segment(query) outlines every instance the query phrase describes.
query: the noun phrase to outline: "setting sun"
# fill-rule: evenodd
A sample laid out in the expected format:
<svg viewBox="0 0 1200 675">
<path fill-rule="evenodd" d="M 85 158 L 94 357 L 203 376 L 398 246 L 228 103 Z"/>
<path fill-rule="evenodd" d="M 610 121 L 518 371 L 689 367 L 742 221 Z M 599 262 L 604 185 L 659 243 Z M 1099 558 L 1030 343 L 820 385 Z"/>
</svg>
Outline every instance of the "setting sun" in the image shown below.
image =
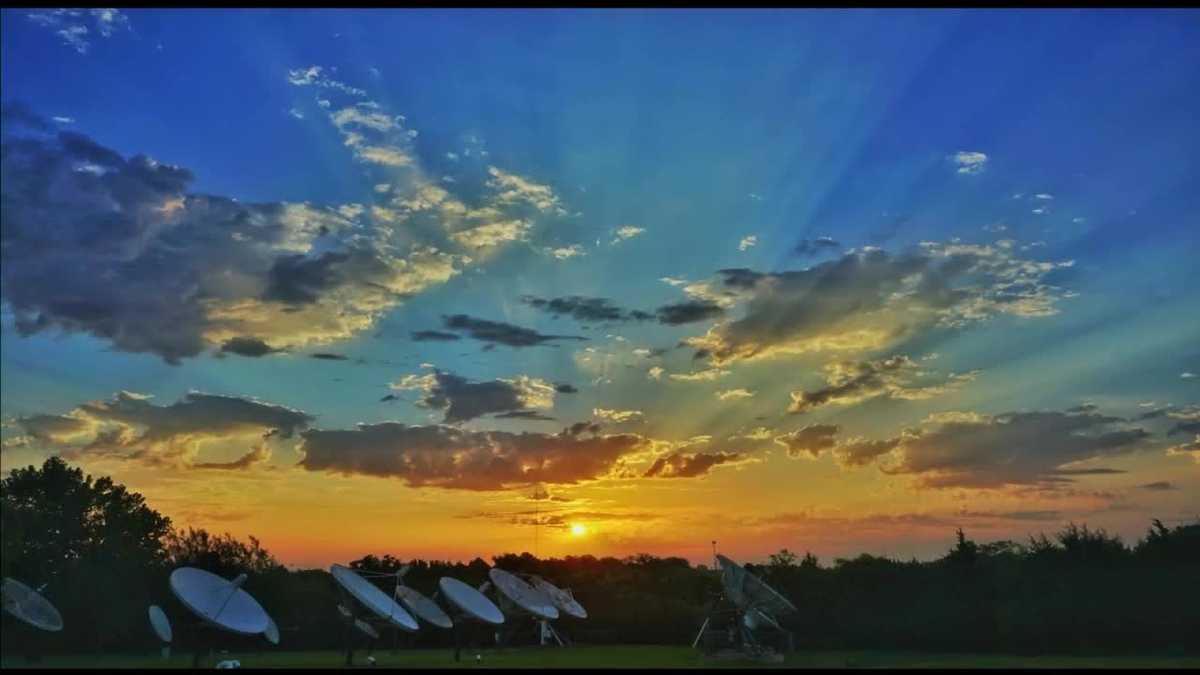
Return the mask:
<svg viewBox="0 0 1200 675">
<path fill-rule="evenodd" d="M 586 535 L 588 531 L 587 527 L 582 524 L 576 523 L 571 525 L 570 530 L 572 536 L 579 537 Z"/>
</svg>

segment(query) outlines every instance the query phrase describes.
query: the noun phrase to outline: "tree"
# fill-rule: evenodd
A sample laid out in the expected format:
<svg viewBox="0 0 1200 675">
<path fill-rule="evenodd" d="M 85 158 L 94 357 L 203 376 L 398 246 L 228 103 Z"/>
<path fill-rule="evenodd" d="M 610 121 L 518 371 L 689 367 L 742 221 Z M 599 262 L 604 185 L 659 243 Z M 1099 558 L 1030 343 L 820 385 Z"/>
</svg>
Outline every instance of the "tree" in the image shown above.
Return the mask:
<svg viewBox="0 0 1200 675">
<path fill-rule="evenodd" d="M 57 457 L 49 457 L 40 468 L 32 466 L 15 469 L 0 482 L 0 507 L 3 511 L 3 572 L 36 586 L 47 583 L 46 595 L 56 602 L 74 639 L 98 648 L 143 626 L 150 581 L 147 571 L 157 569 L 164 560 L 162 543 L 170 532 L 170 520 L 147 506 L 143 497 L 106 477 L 95 479 Z"/>
</svg>

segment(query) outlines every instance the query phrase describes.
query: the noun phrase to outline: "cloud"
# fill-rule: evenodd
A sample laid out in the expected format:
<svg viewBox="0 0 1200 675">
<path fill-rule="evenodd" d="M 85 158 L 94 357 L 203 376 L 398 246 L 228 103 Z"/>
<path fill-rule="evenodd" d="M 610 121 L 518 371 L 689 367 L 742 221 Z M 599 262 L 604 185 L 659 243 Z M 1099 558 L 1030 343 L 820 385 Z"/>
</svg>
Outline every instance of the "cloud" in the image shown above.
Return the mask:
<svg viewBox="0 0 1200 675">
<path fill-rule="evenodd" d="M 660 380 L 665 371 L 665 369 L 659 366 L 653 366 L 647 370 L 647 374 L 650 379 L 656 380 Z"/>
<path fill-rule="evenodd" d="M 280 352 L 285 350 L 273 348 L 262 340 L 251 337 L 239 336 L 230 339 L 223 343 L 220 349 L 220 353 L 231 353 L 248 357 L 259 357 L 274 353 Z"/>
<path fill-rule="evenodd" d="M 718 304 L 708 301 L 702 301 L 690 300 L 659 307 L 656 311 L 659 322 L 666 325 L 679 325 L 712 319 L 723 315 L 725 310 Z"/>
<path fill-rule="evenodd" d="M 799 457 L 806 452 L 814 458 L 818 458 L 823 451 L 834 447 L 836 443 L 835 436 L 840 432 L 840 427 L 836 425 L 813 424 L 775 437 L 774 442 L 786 448 L 788 456 Z"/>
<path fill-rule="evenodd" d="M 361 97 L 366 95 L 366 91 L 335 80 L 326 75 L 328 71 L 323 67 L 314 65 L 307 68 L 293 69 L 288 71 L 287 80 L 290 84 L 297 86 L 309 86 L 320 88 L 336 90 L 352 96 L 357 96 Z"/>
<path fill-rule="evenodd" d="M 598 418 L 613 423 L 624 423 L 637 421 L 641 421 L 644 416 L 642 411 L 638 410 L 622 410 L 598 408 L 593 408 L 593 415 Z"/>
<path fill-rule="evenodd" d="M 423 330 L 421 331 L 415 331 L 410 334 L 413 341 L 456 341 L 462 339 L 458 334 L 432 330 Z"/>
<path fill-rule="evenodd" d="M 1168 448 L 1167 455 L 1190 455 L 1198 463 L 1200 463 L 1200 434 L 1196 434 L 1192 441 L 1176 445 Z"/>
<path fill-rule="evenodd" d="M 841 245 L 830 237 L 825 236 L 814 239 L 802 239 L 793 249 L 793 253 L 798 256 L 813 257 L 821 255 L 825 253 L 834 253 Z"/>
<path fill-rule="evenodd" d="M 54 31 L 63 43 L 81 54 L 85 54 L 91 49 L 93 32 L 104 38 L 108 38 L 117 32 L 130 30 L 129 18 L 118 9 L 110 8 L 94 8 L 92 9 L 59 9 L 35 11 L 28 14 L 28 19 L 35 24 Z M 89 19 L 92 27 L 88 28 Z"/>
<path fill-rule="evenodd" d="M 738 388 L 736 389 L 730 389 L 716 392 L 716 397 L 722 401 L 735 400 L 753 397 L 754 393 L 744 388 Z"/>
<path fill-rule="evenodd" d="M 729 375 L 731 371 L 717 368 L 711 368 L 700 371 L 696 371 L 689 373 L 675 373 L 669 374 L 669 378 L 676 381 L 695 382 L 714 381 L 722 377 Z"/>
<path fill-rule="evenodd" d="M 558 393 L 571 394 L 578 393 L 579 390 L 574 386 L 568 383 L 561 383 L 555 385 L 555 389 Z"/>
<path fill-rule="evenodd" d="M 497 343 L 517 348 L 534 346 L 556 340 L 576 340 L 587 341 L 587 337 L 564 335 L 545 335 L 533 330 L 505 323 L 481 319 L 461 314 L 443 316 L 444 327 L 450 330 L 465 332 L 470 338 L 487 343 Z"/>
<path fill-rule="evenodd" d="M 1152 491 L 1169 491 L 1179 489 L 1174 485 L 1167 481 L 1157 481 L 1138 486 L 1140 489 Z"/>
<path fill-rule="evenodd" d="M 743 252 L 758 244 L 758 239 L 756 235 L 751 235 L 742 238 L 739 242 L 738 246 L 738 250 Z"/>
<path fill-rule="evenodd" d="M 724 464 L 733 463 L 743 459 L 742 455 L 735 453 L 717 452 L 713 453 L 699 452 L 694 454 L 674 453 L 657 459 L 642 475 L 648 478 L 686 478 L 699 477 L 707 474 L 713 467 Z"/>
<path fill-rule="evenodd" d="M 646 231 L 644 228 L 630 225 L 626 225 L 620 227 L 615 230 L 614 237 L 610 244 L 616 244 L 642 234 Z"/>
<path fill-rule="evenodd" d="M 450 424 L 463 422 L 493 413 L 502 413 L 540 409 L 552 409 L 556 390 L 553 385 L 540 379 L 522 375 L 514 379 L 500 379 L 482 382 L 474 382 L 455 374 L 438 370 L 424 375 L 408 375 L 390 386 L 396 390 L 418 390 L 424 394 L 418 405 L 432 409 L 445 411 L 443 422 Z"/>
<path fill-rule="evenodd" d="M 51 135 L 9 136 L 11 112 L 24 128 L 32 128 L 22 111 L 6 105 L 1 180 L 4 195 L 0 290 L 13 311 L 17 332 L 26 335 L 53 330 L 88 333 L 123 351 L 155 354 L 171 364 L 243 337 L 284 349 L 342 340 L 370 327 L 380 314 L 409 297 L 458 274 L 469 258 L 416 244 L 400 252 L 389 231 L 363 232 L 339 210 L 300 203 L 244 203 L 220 196 L 188 194 L 191 172 L 141 155 L 126 158 L 80 134 L 62 130 Z"/>
<path fill-rule="evenodd" d="M 203 462 L 193 464 L 193 468 L 204 469 L 244 470 L 269 463 L 272 454 L 268 445 L 264 442 L 260 442 L 244 455 L 230 462 Z"/>
<path fill-rule="evenodd" d="M 721 287 L 745 305 L 741 318 L 719 322 L 704 335 L 686 339 L 685 343 L 710 356 L 713 365 L 793 353 L 874 351 L 937 328 L 962 327 L 1002 313 L 1030 318 L 1057 314 L 1056 302 L 1066 294 L 1043 281 L 1046 275 L 1073 262 L 1037 262 L 1014 257 L 1010 246 L 925 243 L 915 249 L 895 256 L 877 248 L 866 248 L 804 270 L 764 273 L 742 268 L 719 270 Z"/>
<path fill-rule="evenodd" d="M 307 470 L 403 479 L 408 486 L 488 491 L 540 484 L 574 484 L 608 476 L 621 458 L 643 452 L 650 447 L 650 441 L 636 434 L 594 435 L 586 437 L 565 431 L 555 435 L 526 432 L 517 434 L 497 431 L 469 431 L 443 425 L 413 426 L 392 422 L 361 424 L 354 430 L 310 430 L 303 433 L 300 449 L 305 455 L 299 466 Z"/>
<path fill-rule="evenodd" d="M 586 253 L 582 246 L 578 244 L 573 244 L 565 247 L 544 247 L 543 250 L 547 255 L 550 255 L 559 260 L 565 260 L 586 255 Z"/>
<path fill-rule="evenodd" d="M 958 165 L 957 173 L 964 174 L 977 174 L 982 172 L 989 158 L 985 153 L 974 151 L 960 151 L 952 156 L 952 160 Z"/>
<path fill-rule="evenodd" d="M 545 298 L 523 294 L 520 299 L 523 303 L 556 316 L 569 316 L 582 323 L 605 322 L 620 322 L 632 320 L 644 320 L 651 317 L 648 313 L 637 311 L 629 312 L 615 305 L 609 300 L 605 298 L 580 296 L 576 295 L 554 298 Z"/>
<path fill-rule="evenodd" d="M 556 418 L 545 415 L 536 411 L 521 410 L 497 414 L 493 416 L 496 419 L 523 419 L 543 421 L 555 421 Z"/>
<path fill-rule="evenodd" d="M 898 437 L 887 441 L 895 443 L 895 462 L 882 468 L 888 473 L 917 475 L 923 485 L 935 487 L 992 487 L 1023 484 L 1051 484 L 1069 482 L 1072 475 L 1086 475 L 1101 469 L 1081 469 L 1070 466 L 1080 462 L 1125 454 L 1144 448 L 1151 434 L 1142 428 L 1130 425 L 1121 418 L 1103 415 L 1095 411 L 1075 412 L 1040 411 L 1036 412 L 1012 412 L 995 415 L 975 413 L 946 413 L 930 417 L 917 428 L 907 429 Z"/>
<path fill-rule="evenodd" d="M 827 386 L 813 391 L 794 391 L 790 394 L 792 402 L 788 409 L 789 413 L 803 413 L 827 404 L 848 405 L 879 397 L 907 400 L 921 400 L 944 394 L 976 378 L 977 371 L 951 375 L 938 382 L 917 384 L 917 380 L 931 375 L 908 356 L 899 355 L 875 361 L 856 362 L 842 361 L 829 364 L 825 368 Z"/>
<path fill-rule="evenodd" d="M 1198 377 L 1196 373 L 1185 371 L 1180 374 L 1180 379 L 1194 379 Z"/>
<path fill-rule="evenodd" d="M 561 207 L 560 200 L 549 186 L 536 183 L 530 180 L 514 174 L 506 172 L 494 166 L 488 166 L 488 173 L 490 177 L 487 185 L 497 192 L 496 199 L 502 203 L 523 203 L 543 212 L 549 212 L 564 216 L 567 212 Z"/>
<path fill-rule="evenodd" d="M 121 390 L 110 400 L 82 404 L 66 415 L 38 415 L 17 418 L 16 423 L 29 435 L 70 457 L 100 455 L 140 461 L 148 464 L 187 467 L 197 467 L 196 457 L 204 444 L 255 437 L 260 444 L 268 438 L 290 438 L 313 422 L 313 417 L 301 411 L 248 398 L 191 392 L 175 403 L 161 406 L 153 404 L 148 396 Z M 245 466 L 256 464 L 265 451 L 259 450 L 249 459 L 243 458 Z M 217 464 L 209 462 L 207 468 L 217 468 Z"/>
</svg>

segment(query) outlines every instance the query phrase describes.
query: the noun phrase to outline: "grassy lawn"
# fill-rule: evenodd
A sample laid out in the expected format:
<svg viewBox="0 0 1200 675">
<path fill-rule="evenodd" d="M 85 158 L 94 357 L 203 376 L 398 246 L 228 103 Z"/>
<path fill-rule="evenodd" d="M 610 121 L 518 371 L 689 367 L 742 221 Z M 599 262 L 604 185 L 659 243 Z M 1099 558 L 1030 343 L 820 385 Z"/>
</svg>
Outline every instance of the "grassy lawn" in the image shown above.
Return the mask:
<svg viewBox="0 0 1200 675">
<path fill-rule="evenodd" d="M 836 652 L 797 652 L 789 655 L 782 666 L 768 666 L 734 661 L 708 662 L 697 652 L 685 647 L 657 646 L 596 646 L 566 648 L 518 648 L 482 651 L 482 661 L 476 663 L 473 651 L 463 651 L 463 662 L 456 664 L 449 650 L 402 650 L 394 654 L 388 649 L 376 650 L 377 667 L 443 667 L 562 668 L 585 667 L 632 668 L 713 667 L 777 667 L 870 668 L 893 667 L 922 668 L 1090 668 L 1119 667 L 1200 668 L 1200 657 L 1123 656 L 1119 657 L 1029 656 L 870 651 Z M 220 659 L 238 659 L 244 667 L 341 667 L 345 659 L 341 653 L 329 651 L 263 651 L 217 655 L 206 664 L 210 668 Z M 165 662 L 157 654 L 46 657 L 37 666 L 82 668 L 191 667 L 191 654 L 175 654 Z M 5 668 L 25 666 L 23 659 L 5 654 L 0 662 Z M 355 653 L 356 664 L 365 668 L 365 650 Z"/>
</svg>

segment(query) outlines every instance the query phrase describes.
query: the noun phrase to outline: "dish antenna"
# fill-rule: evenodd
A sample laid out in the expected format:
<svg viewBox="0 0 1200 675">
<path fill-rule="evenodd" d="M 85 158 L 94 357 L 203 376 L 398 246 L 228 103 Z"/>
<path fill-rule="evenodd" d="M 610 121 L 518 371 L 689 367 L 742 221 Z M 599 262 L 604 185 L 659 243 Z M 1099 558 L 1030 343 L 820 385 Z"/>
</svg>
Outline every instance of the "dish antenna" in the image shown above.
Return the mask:
<svg viewBox="0 0 1200 675">
<path fill-rule="evenodd" d="M 150 605 L 148 608 L 148 617 L 151 628 L 158 638 L 164 643 L 161 648 L 161 655 L 163 659 L 168 659 L 170 655 L 170 644 L 172 640 L 172 629 L 168 618 L 163 610 L 158 605 Z"/>
<path fill-rule="evenodd" d="M 407 564 L 396 573 L 396 584 L 394 596 L 400 603 L 419 619 L 439 628 L 446 629 L 453 629 L 453 622 L 446 612 L 431 599 L 418 591 L 402 583 L 403 577 L 411 567 Z"/>
<path fill-rule="evenodd" d="M 262 607 L 251 595 L 241 588 L 247 578 L 246 574 L 240 574 L 231 581 L 205 570 L 193 567 L 181 567 L 174 570 L 169 577 L 169 586 L 175 597 L 205 625 L 242 635 L 264 634 L 272 620 Z M 193 658 L 193 666 L 198 667 L 208 647 L 198 648 Z"/>
<path fill-rule="evenodd" d="M 330 572 L 341 588 L 367 609 L 380 618 L 398 627 L 411 632 L 419 631 L 419 624 L 407 611 L 379 588 L 350 568 L 335 563 L 330 567 Z"/>
<path fill-rule="evenodd" d="M 550 599 L 557 609 L 569 616 L 579 619 L 586 619 L 588 615 L 583 606 L 574 598 L 572 593 L 568 590 L 561 589 L 538 575 L 529 574 L 526 578 L 534 588 Z"/>
<path fill-rule="evenodd" d="M 466 622 L 472 621 L 494 626 L 502 625 L 505 621 L 505 617 L 498 607 L 493 603 L 480 591 L 453 577 L 441 577 L 438 583 L 438 595 L 445 598 L 451 609 L 453 615 L 453 630 L 455 649 L 455 661 L 460 661 L 462 641 L 461 629 Z"/>
<path fill-rule="evenodd" d="M 693 648 L 700 642 L 713 619 L 733 619 L 734 625 L 728 628 L 740 650 L 752 658 L 774 661 L 781 660 L 781 656 L 763 642 L 762 631 L 772 630 L 785 635 L 790 643 L 791 635 L 781 624 L 777 617 L 798 611 L 794 605 L 774 589 L 740 565 L 723 555 L 715 554 L 715 559 L 719 568 L 723 593 L 716 606 L 706 619 L 693 643 Z"/>
<path fill-rule="evenodd" d="M 278 627 L 274 621 L 269 616 L 267 628 L 263 632 L 265 639 L 273 645 L 278 645 L 280 641 L 280 632 Z"/>
<path fill-rule="evenodd" d="M 350 630 L 352 626 L 371 639 L 368 655 L 379 635 L 378 631 L 366 620 L 356 617 L 350 608 L 353 604 L 349 598 L 353 598 L 358 604 L 367 609 L 374 618 L 381 620 L 392 626 L 410 632 L 419 631 L 419 625 L 413 617 L 391 597 L 353 569 L 339 564 L 335 564 L 330 567 L 330 572 L 337 583 L 344 600 L 337 606 L 346 623 L 345 642 L 347 666 L 353 665 L 353 643 Z"/>
<path fill-rule="evenodd" d="M 63 620 L 58 610 L 38 592 L 46 587 L 44 586 L 37 591 L 14 579 L 5 577 L 0 584 L 0 594 L 5 611 L 23 622 L 41 630 L 51 632 L 60 632 L 63 627 Z"/>
<path fill-rule="evenodd" d="M 246 635 L 255 635 L 265 632 L 270 619 L 259 603 L 248 593 L 241 588 L 247 578 L 247 574 L 241 574 L 231 581 L 201 569 L 192 567 L 182 567 L 173 571 L 169 578 L 169 585 L 173 593 L 183 605 L 206 623 L 231 632 Z"/>
<path fill-rule="evenodd" d="M 165 643 L 170 643 L 173 637 L 171 625 L 164 611 L 158 605 L 150 605 L 148 609 L 148 616 L 151 627 L 153 631 L 160 640 Z"/>
<path fill-rule="evenodd" d="M 515 575 L 499 568 L 491 568 L 489 572 L 490 584 L 496 587 L 501 608 L 511 614 L 524 614 L 533 617 L 538 627 L 539 642 L 544 645 L 552 636 L 561 646 L 563 642 L 550 626 L 549 621 L 559 618 L 559 612 L 552 599 Z"/>
</svg>

